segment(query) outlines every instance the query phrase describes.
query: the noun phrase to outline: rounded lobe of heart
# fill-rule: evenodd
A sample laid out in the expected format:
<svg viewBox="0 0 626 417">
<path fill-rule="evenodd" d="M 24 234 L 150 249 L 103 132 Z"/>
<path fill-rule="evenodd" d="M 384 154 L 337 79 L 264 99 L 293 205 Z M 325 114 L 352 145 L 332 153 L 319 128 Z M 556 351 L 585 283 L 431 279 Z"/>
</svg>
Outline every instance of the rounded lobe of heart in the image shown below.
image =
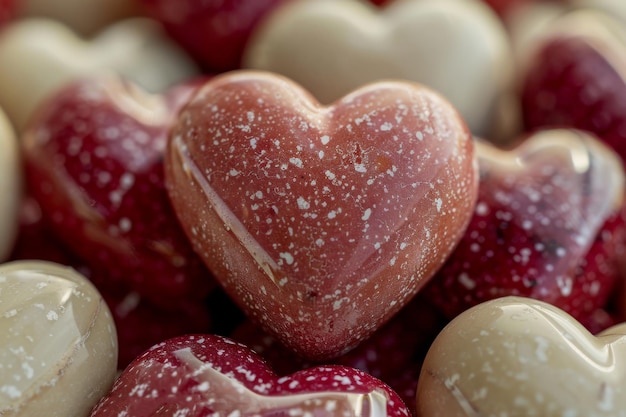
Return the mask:
<svg viewBox="0 0 626 417">
<path fill-rule="evenodd" d="M 45 0 L 17 0 L 17 7 L 20 18 L 41 17 L 49 18 L 62 23 L 83 36 L 90 36 L 120 20 L 138 15 L 139 9 L 136 2 L 124 0 L 60 0 L 53 2 Z"/>
<path fill-rule="evenodd" d="M 490 138 L 492 127 L 499 124 L 494 118 L 500 101 L 512 90 L 513 76 L 512 55 L 504 26 L 492 10 L 480 1 L 406 1 L 392 2 L 380 11 L 375 6 L 359 1 L 305 1 L 286 4 L 268 17 L 253 35 L 243 57 L 243 67 L 277 72 L 290 78 L 301 84 L 323 103 L 329 103 L 365 84 L 379 80 L 404 79 L 423 83 L 444 95 L 459 111 L 474 134 Z"/>
<path fill-rule="evenodd" d="M 43 18 L 30 18 L 16 21 L 4 28 L 0 36 L 0 58 L 4 64 L 0 67 L 0 104 L 17 130 L 22 132 L 35 111 L 47 99 L 72 80 L 101 74 L 114 72 L 153 92 L 161 92 L 170 86 L 198 74 L 198 68 L 181 49 L 168 39 L 156 22 L 139 18 L 122 21 L 104 30 L 91 39 L 82 39 L 61 23 Z"/>
<path fill-rule="evenodd" d="M 128 286 L 162 308 L 175 307 L 183 300 L 198 302 L 206 297 L 216 284 L 200 258 L 195 254 L 176 218 L 165 189 L 163 162 L 168 130 L 176 114 L 197 88 L 193 82 L 172 88 L 166 94 L 152 95 L 118 77 L 102 77 L 76 81 L 64 87 L 45 107 L 41 108 L 21 139 L 28 186 L 41 207 L 46 221 L 60 239 L 92 269 L 105 271 L 110 285 Z"/>
<path fill-rule="evenodd" d="M 150 416 L 160 412 L 169 415 L 247 415 L 272 416 L 280 413 L 325 416 L 345 415 L 359 417 L 408 417 L 410 413 L 399 397 L 381 381 L 363 372 L 347 367 L 329 365 L 310 368 L 285 377 L 277 377 L 262 359 L 245 346 L 223 337 L 212 335 L 190 335 L 167 340 L 155 346 L 136 359 L 120 376 L 109 395 L 103 398 L 92 412 L 91 417 L 109 416 L 124 412 L 137 417 Z"/>
<path fill-rule="evenodd" d="M 624 175 L 619 157 L 595 137 L 581 131 L 557 129 L 539 132 L 531 136 L 515 149 L 504 151 L 482 142 L 476 143 L 480 175 L 479 194 L 473 217 L 464 236 L 428 288 L 434 303 L 449 317 L 454 317 L 473 305 L 502 295 L 520 295 L 539 299 L 557 305 L 576 317 L 584 317 L 606 303 L 620 273 L 614 270 L 605 277 L 600 273 L 615 261 L 616 252 L 599 250 L 613 247 L 610 241 L 606 247 L 600 234 L 608 221 L 618 222 L 614 239 L 624 238 Z M 597 271 L 586 271 L 585 266 L 587 253 L 593 253 L 589 266 L 597 259 L 606 263 Z"/>
<path fill-rule="evenodd" d="M 117 338 L 111 313 L 95 288 L 86 278 L 70 268 L 43 261 L 17 261 L 0 265 L 0 281 L 2 288 L 0 295 L 0 359 L 3 369 L 0 375 L 0 414 L 7 417 L 30 416 L 79 417 L 86 415 L 100 397 L 106 394 L 112 385 L 117 371 Z"/>
<path fill-rule="evenodd" d="M 410 83 L 379 83 L 360 89 L 327 107 L 320 106 L 308 93 L 287 79 L 268 73 L 242 71 L 219 77 L 206 84 L 181 113 L 172 129 L 165 162 L 167 188 L 178 216 L 196 250 L 229 293 L 254 321 L 260 321 L 282 342 L 306 357 L 318 359 L 337 355 L 369 335 L 411 299 L 439 267 L 461 237 L 471 214 L 478 188 L 472 138 L 457 112 L 441 96 L 422 86 Z"/>
<path fill-rule="evenodd" d="M 594 337 L 579 323 L 566 313 L 549 304 L 540 301 L 518 297 L 504 297 L 481 304 L 465 312 L 452 321 L 436 338 L 425 359 L 417 388 L 417 415 L 421 417 L 439 416 L 462 417 L 474 417 L 486 415 L 508 415 L 553 417 L 567 415 L 579 415 L 599 417 L 614 417 L 626 415 L 626 365 L 624 361 L 626 353 L 626 324 L 617 325 Z"/>
<path fill-rule="evenodd" d="M 9 257 L 17 238 L 19 222 L 18 220 L 19 216 L 22 193 L 22 187 L 23 183 L 21 158 L 16 136 L 9 121 L 0 107 L 0 189 L 4 194 L 2 199 L 0 199 L 0 262 L 5 261 Z"/>
</svg>

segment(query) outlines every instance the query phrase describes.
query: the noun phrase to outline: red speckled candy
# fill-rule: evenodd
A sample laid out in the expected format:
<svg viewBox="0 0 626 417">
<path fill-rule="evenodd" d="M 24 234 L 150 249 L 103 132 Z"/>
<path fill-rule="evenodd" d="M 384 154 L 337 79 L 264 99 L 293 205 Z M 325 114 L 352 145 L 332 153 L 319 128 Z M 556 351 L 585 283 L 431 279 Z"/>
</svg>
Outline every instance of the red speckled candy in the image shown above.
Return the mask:
<svg viewBox="0 0 626 417">
<path fill-rule="evenodd" d="M 473 218 L 463 239 L 428 288 L 432 301 L 451 317 L 478 303 L 506 295 L 515 295 L 535 298 L 556 305 L 578 318 L 593 324 L 589 317 L 595 310 L 604 306 L 620 276 L 619 263 L 625 252 L 626 225 L 624 219 L 624 175 L 618 156 L 592 136 L 574 130 L 550 130 L 530 136 L 522 145 L 511 151 L 500 151 L 485 143 L 477 147 L 480 170 L 479 196 Z"/>
<path fill-rule="evenodd" d="M 91 417 L 127 416 L 144 417 L 160 415 L 187 417 L 222 416 L 252 416 L 267 417 L 280 415 L 329 417 L 336 416 L 371 417 L 408 417 L 410 413 L 400 398 L 386 385 L 368 374 L 348 367 L 334 366 L 315 367 L 284 377 L 277 377 L 261 358 L 245 346 L 222 337 L 210 335 L 193 335 L 168 340 L 154 347 L 136 359 L 122 374 L 116 382 L 111 393 L 102 400 L 91 413 Z"/>
<path fill-rule="evenodd" d="M 472 138 L 457 112 L 439 95 L 418 84 L 401 82 L 375 83 L 352 93 L 328 107 L 320 106 L 308 93 L 289 80 L 270 73 L 240 71 L 221 76 L 206 84 L 180 115 L 172 131 L 166 158 L 166 179 L 175 210 L 195 248 L 229 294 L 254 321 L 260 322 L 284 343 L 305 357 L 320 359 L 335 356 L 363 340 L 406 304 L 437 270 L 460 239 L 472 213 L 478 186 Z"/>
<path fill-rule="evenodd" d="M 177 112 L 197 86 L 187 85 L 176 87 L 163 96 L 151 96 L 117 78 L 95 78 L 78 81 L 65 87 L 42 107 L 23 137 L 23 151 L 29 188 L 40 205 L 45 220 L 51 224 L 54 231 L 91 269 L 135 291 L 160 306 L 176 307 L 180 300 L 202 300 L 215 285 L 213 278 L 193 251 L 175 217 L 166 192 L 163 175 L 163 158 L 168 130 Z"/>
</svg>

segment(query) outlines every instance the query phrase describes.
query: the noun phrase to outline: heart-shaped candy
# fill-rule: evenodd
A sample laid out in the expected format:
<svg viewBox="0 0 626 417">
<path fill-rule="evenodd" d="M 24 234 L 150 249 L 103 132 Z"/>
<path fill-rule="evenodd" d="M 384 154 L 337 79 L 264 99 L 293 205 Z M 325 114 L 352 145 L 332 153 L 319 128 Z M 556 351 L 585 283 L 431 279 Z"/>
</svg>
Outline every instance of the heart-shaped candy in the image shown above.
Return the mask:
<svg viewBox="0 0 626 417">
<path fill-rule="evenodd" d="M 0 262 L 6 260 L 13 248 L 18 230 L 18 218 L 22 192 L 22 169 L 19 148 L 16 136 L 9 121 L 0 108 L 0 190 L 2 190 L 3 197 L 0 201 Z"/>
<path fill-rule="evenodd" d="M 44 219 L 56 234 L 93 270 L 110 281 L 104 285 L 116 284 L 133 290 L 160 306 L 176 308 L 183 300 L 201 302 L 215 286 L 214 280 L 190 245 L 175 216 L 165 188 L 163 161 L 168 131 L 178 111 L 199 86 L 191 82 L 169 89 L 164 95 L 150 95 L 133 84 L 117 77 L 99 77 L 79 80 L 67 85 L 42 106 L 21 139 L 27 182 L 31 192 L 41 206 Z"/>
<path fill-rule="evenodd" d="M 417 388 L 417 416 L 422 417 L 534 416 L 549 417 L 577 416 L 594 417 L 626 417 L 626 324 L 617 325 L 594 337 L 568 314 L 549 304 L 535 300 L 516 297 L 505 297 L 481 304 L 465 312 L 450 323 L 436 338 L 425 359 Z"/>
<path fill-rule="evenodd" d="M 301 84 L 323 103 L 328 103 L 369 82 L 391 79 L 404 79 L 423 83 L 443 94 L 459 111 L 474 134 L 489 138 L 498 121 L 494 120 L 500 101 L 513 85 L 511 53 L 505 30 L 495 13 L 480 1 L 422 0 L 396 1 L 381 9 L 362 1 L 309 0 L 292 2 L 279 8 L 266 19 L 252 37 L 243 57 L 244 67 L 273 71 L 287 76 Z"/>
<path fill-rule="evenodd" d="M 531 136 L 514 149 L 502 151 L 487 143 L 477 143 L 480 176 L 479 195 L 472 220 L 462 240 L 428 287 L 432 301 L 451 318 L 477 303 L 500 296 L 517 295 L 540 299 L 558 306 L 580 320 L 604 305 L 623 274 L 618 264 L 626 251 L 626 225 L 624 215 L 624 174 L 619 157 L 595 137 L 581 131 L 558 129 L 544 131 Z"/>
<path fill-rule="evenodd" d="M 222 337 L 211 335 L 191 335 L 168 340 L 154 347 L 136 359 L 122 374 L 116 382 L 110 394 L 102 400 L 92 412 L 90 417 L 121 416 L 146 417 L 158 415 L 179 416 L 252 416 L 267 417 L 281 415 L 297 416 L 408 417 L 410 413 L 400 398 L 385 384 L 366 373 L 351 368 L 338 366 L 324 366 L 311 368 L 285 377 L 277 377 L 262 359 L 245 346 Z"/>
<path fill-rule="evenodd" d="M 197 74 L 198 70 L 189 57 L 165 35 L 157 23 L 146 19 L 131 19 L 120 22 L 106 29 L 90 40 L 83 40 L 61 23 L 45 19 L 24 19 L 7 26 L 0 34 L 0 103 L 18 131 L 22 130 L 34 111 L 45 99 L 72 80 L 105 72 L 116 72 L 152 92 L 160 92 L 170 86 Z"/>
<path fill-rule="evenodd" d="M 249 316 L 266 327 L 283 342 L 306 357 L 319 359 L 336 355 L 364 339 L 402 307 L 426 283 L 460 239 L 470 217 L 478 187 L 472 138 L 459 115 L 443 97 L 420 85 L 404 82 L 373 84 L 348 95 L 327 108 L 320 105 L 306 91 L 289 80 L 270 73 L 241 71 L 227 74 L 208 82 L 182 111 L 172 130 L 165 162 L 167 187 L 178 217 L 195 248 L 229 294 Z"/>
<path fill-rule="evenodd" d="M 24 261 L 0 264 L 0 415 L 5 417 L 40 416 L 63 417 L 83 417 L 112 386 L 117 371 L 117 342 L 115 328 L 110 312 L 97 290 L 87 279 L 72 269 L 52 263 L 36 261 Z"/>
</svg>

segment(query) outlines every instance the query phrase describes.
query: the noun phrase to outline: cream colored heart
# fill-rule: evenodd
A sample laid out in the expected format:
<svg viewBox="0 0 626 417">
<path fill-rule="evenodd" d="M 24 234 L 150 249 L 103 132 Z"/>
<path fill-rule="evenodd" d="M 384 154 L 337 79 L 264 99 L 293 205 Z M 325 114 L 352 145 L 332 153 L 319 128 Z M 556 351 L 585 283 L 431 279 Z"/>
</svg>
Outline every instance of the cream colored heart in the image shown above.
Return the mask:
<svg viewBox="0 0 626 417">
<path fill-rule="evenodd" d="M 167 37 L 156 22 L 146 19 L 137 18 L 123 21 L 110 27 L 91 40 L 82 39 L 64 25 L 49 19 L 36 19 L 20 20 L 5 28 L 0 35 L 0 103 L 18 131 L 22 131 L 31 114 L 43 100 L 65 84 L 74 79 L 111 71 L 116 72 L 152 92 L 159 92 L 169 86 L 198 74 L 199 70 L 190 58 Z"/>
<path fill-rule="evenodd" d="M 115 378 L 117 370 L 117 337 L 111 314 L 99 293 L 87 279 L 70 268 L 51 263 L 35 261 L 21 261 L 0 265 L 0 415 L 4 417 L 85 417 L 101 397 L 108 392 Z"/>
<path fill-rule="evenodd" d="M 17 139 L 12 128 L 7 118 L 0 107 L 0 189 L 3 193 L 0 199 L 0 262 L 5 261 L 9 256 L 13 247 L 18 231 L 19 222 L 18 218 L 22 192 L 22 169 Z"/>
<path fill-rule="evenodd" d="M 595 337 L 568 314 L 544 302 L 516 297 L 506 297 L 484 303 L 465 312 L 452 321 L 438 336 L 430 348 L 423 365 L 417 389 L 417 416 L 422 417 L 471 417 L 494 416 L 525 417 L 626 417 L 626 323 L 613 327 Z"/>
<path fill-rule="evenodd" d="M 67 25 L 77 32 L 84 35 L 92 35 L 117 21 L 139 14 L 139 2 L 126 0 L 18 0 L 17 4 L 19 17 L 47 17 L 63 23 Z"/>
<path fill-rule="evenodd" d="M 492 128 L 499 123 L 496 119 L 498 101 L 508 94 L 513 82 L 513 70 L 510 47 L 504 27 L 492 11 L 480 1 L 428 0 L 396 0 L 381 11 L 365 2 L 356 0 L 304 0 L 286 4 L 270 16 L 253 36 L 244 54 L 244 67 L 278 72 L 300 83 L 324 103 L 329 103 L 362 85 L 380 79 L 405 79 L 423 83 L 443 93 L 462 114 L 473 133 L 489 138 Z"/>
</svg>

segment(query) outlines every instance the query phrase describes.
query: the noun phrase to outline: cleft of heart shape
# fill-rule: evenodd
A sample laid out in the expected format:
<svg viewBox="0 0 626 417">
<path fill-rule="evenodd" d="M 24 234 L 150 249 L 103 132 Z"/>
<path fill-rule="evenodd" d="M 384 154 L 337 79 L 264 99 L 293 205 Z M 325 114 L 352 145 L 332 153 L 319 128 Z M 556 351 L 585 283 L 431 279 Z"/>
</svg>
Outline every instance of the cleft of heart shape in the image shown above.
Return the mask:
<svg viewBox="0 0 626 417">
<path fill-rule="evenodd" d="M 402 79 L 420 82 L 442 93 L 461 113 L 473 133 L 489 138 L 503 121 L 496 116 L 500 101 L 504 100 L 512 86 L 513 70 L 510 47 L 504 27 L 493 11 L 481 1 L 470 0 L 461 2 L 446 0 L 433 1 L 415 0 L 395 1 L 380 9 L 363 1 L 326 1 L 294 1 L 280 7 L 266 18 L 253 34 L 243 56 L 243 67 L 276 72 L 291 78 L 309 90 L 323 103 L 328 103 L 369 82 L 392 79 Z"/>
<path fill-rule="evenodd" d="M 626 323 L 613 326 L 595 337 L 570 315 L 546 302 L 520 297 L 505 297 L 483 303 L 465 312 L 452 321 L 435 339 L 425 359 L 417 389 L 417 417 L 531 416 L 553 417 L 562 416 L 619 417 L 626 416 Z"/>
<path fill-rule="evenodd" d="M 472 137 L 457 111 L 443 97 L 422 85 L 406 82 L 375 83 L 355 91 L 329 106 L 321 106 L 310 94 L 292 81 L 271 73 L 239 71 L 211 79 L 183 109 L 171 131 L 165 158 L 166 186 L 177 214 L 193 246 L 229 294 L 254 321 L 259 322 L 279 340 L 305 357 L 321 359 L 339 355 L 373 333 L 417 293 L 449 255 L 469 222 L 477 193 L 477 168 Z"/>
</svg>

